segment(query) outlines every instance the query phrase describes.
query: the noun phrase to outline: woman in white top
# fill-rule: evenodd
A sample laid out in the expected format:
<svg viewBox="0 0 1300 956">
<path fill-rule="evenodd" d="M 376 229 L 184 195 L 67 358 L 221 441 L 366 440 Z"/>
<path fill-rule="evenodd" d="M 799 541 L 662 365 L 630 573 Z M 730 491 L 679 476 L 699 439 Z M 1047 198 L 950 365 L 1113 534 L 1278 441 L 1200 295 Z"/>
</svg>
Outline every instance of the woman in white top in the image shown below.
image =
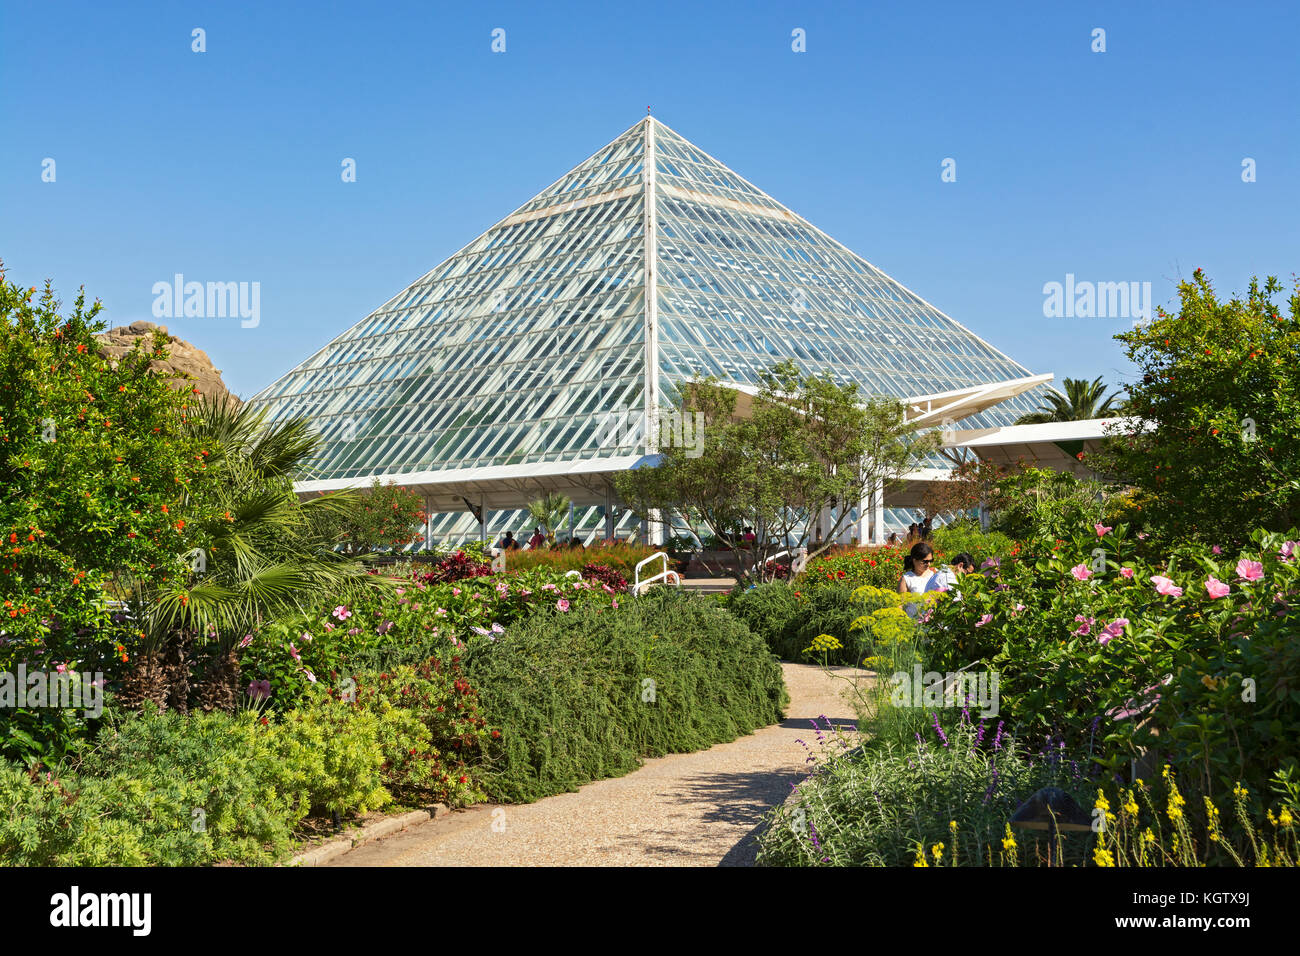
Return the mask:
<svg viewBox="0 0 1300 956">
<path fill-rule="evenodd" d="M 905 560 L 906 571 L 901 578 L 897 590 L 903 593 L 923 594 L 934 575 L 933 564 L 933 551 L 930 545 L 919 541 L 911 549 Z M 914 618 L 919 612 L 919 604 L 910 602 L 903 605 L 904 610 Z"/>
</svg>

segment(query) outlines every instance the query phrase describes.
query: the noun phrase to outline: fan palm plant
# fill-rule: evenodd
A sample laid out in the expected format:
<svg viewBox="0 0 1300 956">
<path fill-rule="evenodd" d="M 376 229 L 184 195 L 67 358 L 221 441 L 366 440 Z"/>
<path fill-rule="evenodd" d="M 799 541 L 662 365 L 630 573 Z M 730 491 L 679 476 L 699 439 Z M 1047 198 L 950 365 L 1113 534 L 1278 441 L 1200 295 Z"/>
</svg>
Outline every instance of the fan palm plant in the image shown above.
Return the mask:
<svg viewBox="0 0 1300 956">
<path fill-rule="evenodd" d="M 1023 415 L 1014 424 L 1035 424 L 1095 419 L 1120 412 L 1116 402 L 1121 390 L 1117 389 L 1109 396 L 1105 396 L 1106 387 L 1101 383 L 1103 379 L 1099 376 L 1091 382 L 1080 379 L 1064 378 L 1064 393 L 1053 388 L 1046 396 L 1046 403 L 1039 406 L 1039 411 Z"/>
<path fill-rule="evenodd" d="M 543 498 L 529 503 L 527 507 L 531 518 L 536 524 L 541 525 L 545 533 L 549 535 L 560 527 L 570 507 L 570 499 L 557 493 L 547 493 Z"/>
<path fill-rule="evenodd" d="M 346 509 L 352 502 L 353 492 L 340 492 L 300 501 L 291 486 L 295 472 L 316 452 L 319 440 L 303 417 L 267 424 L 266 413 L 223 397 L 205 402 L 191 422 L 208 448 L 206 480 L 187 489 L 182 511 L 196 516 L 207 545 L 186 555 L 191 573 L 167 587 L 148 590 L 132 585 L 131 613 L 143 631 L 143 644 L 122 702 L 129 707 L 145 699 L 184 710 L 191 692 L 188 683 L 193 647 L 202 646 L 208 653 L 207 669 L 195 690 L 198 704 L 206 709 L 232 709 L 237 700 L 239 680 L 235 643 L 270 619 L 313 606 L 328 597 L 347 601 L 356 589 L 384 585 L 357 562 L 334 552 L 333 543 L 322 531 L 330 523 L 313 520 L 316 512 Z"/>
</svg>

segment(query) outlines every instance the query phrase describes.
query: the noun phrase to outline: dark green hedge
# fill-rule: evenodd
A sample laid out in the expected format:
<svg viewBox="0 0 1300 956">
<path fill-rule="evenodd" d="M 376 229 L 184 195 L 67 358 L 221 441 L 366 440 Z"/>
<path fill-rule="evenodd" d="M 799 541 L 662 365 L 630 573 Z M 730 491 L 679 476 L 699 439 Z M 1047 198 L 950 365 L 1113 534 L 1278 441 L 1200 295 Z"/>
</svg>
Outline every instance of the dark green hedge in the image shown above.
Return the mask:
<svg viewBox="0 0 1300 956">
<path fill-rule="evenodd" d="M 525 803 L 636 769 L 643 758 L 704 749 L 781 720 L 788 702 L 780 666 L 763 641 L 714 602 L 668 589 L 659 589 L 641 598 L 628 598 L 618 611 L 586 606 L 561 615 L 534 615 L 515 624 L 493 642 L 476 645 L 464 658 L 466 677 L 478 691 L 482 712 L 491 727 L 502 731 L 477 779 L 493 800 Z"/>
</svg>

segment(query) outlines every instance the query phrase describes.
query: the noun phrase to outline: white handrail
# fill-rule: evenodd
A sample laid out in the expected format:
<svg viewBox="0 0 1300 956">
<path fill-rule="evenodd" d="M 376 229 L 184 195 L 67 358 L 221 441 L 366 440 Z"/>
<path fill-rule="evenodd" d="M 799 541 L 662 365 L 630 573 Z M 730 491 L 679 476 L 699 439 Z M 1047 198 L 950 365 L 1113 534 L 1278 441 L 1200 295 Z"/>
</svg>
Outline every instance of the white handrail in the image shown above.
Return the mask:
<svg viewBox="0 0 1300 956">
<path fill-rule="evenodd" d="M 664 552 L 656 552 L 639 562 L 634 569 L 634 582 L 632 586 L 632 593 L 635 597 L 640 593 L 641 589 L 661 580 L 667 583 L 672 583 L 678 587 L 682 586 L 680 576 L 676 571 L 668 569 L 668 555 Z M 640 571 L 643 566 L 659 558 L 663 558 L 663 570 L 643 581 L 640 577 Z"/>
</svg>

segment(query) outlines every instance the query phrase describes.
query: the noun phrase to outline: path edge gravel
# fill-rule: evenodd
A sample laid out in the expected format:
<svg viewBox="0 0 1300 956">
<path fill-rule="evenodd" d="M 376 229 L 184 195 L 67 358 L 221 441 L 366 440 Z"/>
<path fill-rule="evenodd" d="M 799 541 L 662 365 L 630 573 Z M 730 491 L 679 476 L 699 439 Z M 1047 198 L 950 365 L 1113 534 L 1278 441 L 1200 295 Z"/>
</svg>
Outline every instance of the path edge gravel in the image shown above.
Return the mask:
<svg viewBox="0 0 1300 956">
<path fill-rule="evenodd" d="M 340 838 L 294 855 L 281 865 L 289 867 L 310 867 L 323 865 L 355 848 L 423 823 L 445 816 L 451 812 L 447 805 L 439 803 L 424 809 L 386 817 L 363 827 L 353 835 Z"/>
</svg>

